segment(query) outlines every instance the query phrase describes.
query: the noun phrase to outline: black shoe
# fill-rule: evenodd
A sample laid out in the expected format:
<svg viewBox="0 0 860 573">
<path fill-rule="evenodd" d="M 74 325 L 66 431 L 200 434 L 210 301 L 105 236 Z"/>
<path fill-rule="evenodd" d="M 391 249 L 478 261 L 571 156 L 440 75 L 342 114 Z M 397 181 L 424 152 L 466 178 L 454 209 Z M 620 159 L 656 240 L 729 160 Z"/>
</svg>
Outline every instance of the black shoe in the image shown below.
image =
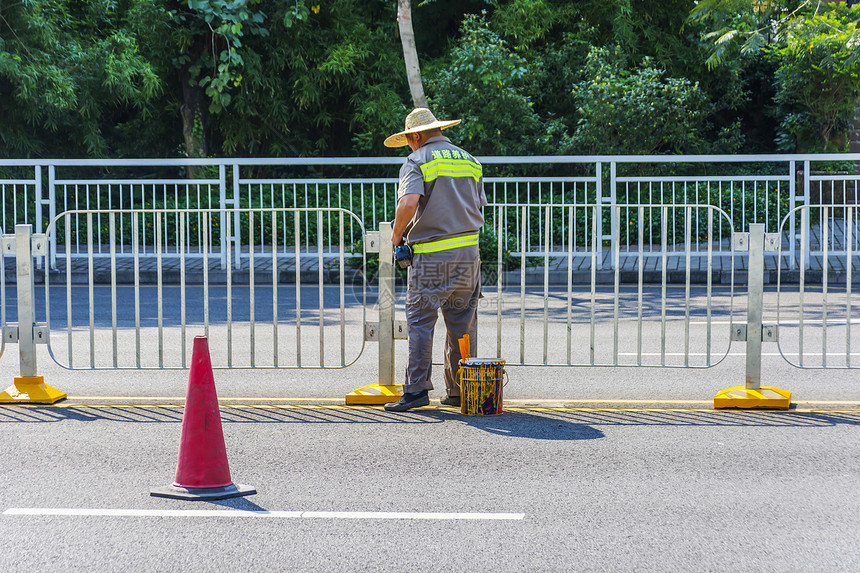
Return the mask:
<svg viewBox="0 0 860 573">
<path fill-rule="evenodd" d="M 384 408 L 386 411 L 403 412 L 415 408 L 429 405 L 428 391 L 424 390 L 416 393 L 404 393 L 403 395 L 397 402 L 385 404 Z"/>
<path fill-rule="evenodd" d="M 440 399 L 441 404 L 448 406 L 459 407 L 461 406 L 461 396 L 452 396 L 446 395 L 444 398 Z"/>
</svg>

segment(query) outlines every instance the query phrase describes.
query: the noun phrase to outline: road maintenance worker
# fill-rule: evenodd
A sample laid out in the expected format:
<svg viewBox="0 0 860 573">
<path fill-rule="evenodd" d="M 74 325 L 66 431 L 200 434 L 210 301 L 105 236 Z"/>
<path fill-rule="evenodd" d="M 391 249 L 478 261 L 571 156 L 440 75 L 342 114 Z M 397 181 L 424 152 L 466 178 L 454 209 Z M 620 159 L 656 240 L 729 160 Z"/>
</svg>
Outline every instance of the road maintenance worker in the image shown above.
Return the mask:
<svg viewBox="0 0 860 573">
<path fill-rule="evenodd" d="M 429 404 L 428 391 L 433 389 L 431 374 L 433 336 L 440 308 L 447 328 L 444 363 L 445 396 L 441 401 L 443 405 L 460 406 L 460 391 L 457 374 L 461 357 L 458 340 L 466 334 L 470 334 L 470 353 L 475 353 L 476 312 L 480 289 L 479 233 L 484 221 L 480 208 L 488 203 L 483 188 L 482 167 L 469 153 L 454 145 L 440 131 L 459 124 L 461 120 L 438 121 L 428 108 L 416 108 L 405 118 L 405 129 L 387 138 L 383 143 L 388 147 L 409 146 L 413 151 L 400 169 L 398 199 L 391 239 L 396 248 L 404 238 L 413 252 L 406 299 L 406 312 L 409 342 L 409 355 L 402 398 L 396 402 L 385 405 L 387 411 L 404 411 Z"/>
</svg>

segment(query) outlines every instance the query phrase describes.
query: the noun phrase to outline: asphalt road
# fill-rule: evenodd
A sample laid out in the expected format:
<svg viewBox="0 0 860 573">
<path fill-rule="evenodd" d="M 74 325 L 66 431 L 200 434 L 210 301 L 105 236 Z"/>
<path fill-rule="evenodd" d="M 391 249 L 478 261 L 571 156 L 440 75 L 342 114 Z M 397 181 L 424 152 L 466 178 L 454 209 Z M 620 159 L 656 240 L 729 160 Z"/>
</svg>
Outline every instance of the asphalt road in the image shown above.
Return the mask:
<svg viewBox="0 0 860 573">
<path fill-rule="evenodd" d="M 0 535 L 7 541 L 0 558 L 2 571 L 811 571 L 856 571 L 860 564 L 860 535 L 856 526 L 860 477 L 857 468 L 859 412 L 767 412 L 515 410 L 494 418 L 464 418 L 451 409 L 427 408 L 404 414 L 388 414 L 378 408 L 316 407 L 225 408 L 222 414 L 233 480 L 257 487 L 258 495 L 219 502 L 189 502 L 149 497 L 149 488 L 170 484 L 175 466 L 181 411 L 163 407 L 0 408 L 4 447 L 0 453 Z M 16 509 L 137 509 L 138 516 L 16 515 Z M 140 510 L 206 510 L 205 516 L 140 515 Z M 492 520 L 463 517 L 463 512 L 519 514 L 521 519 Z M 254 512 L 300 512 L 288 518 L 249 513 L 226 517 L 225 508 Z M 427 513 L 458 513 L 462 519 L 441 519 Z M 403 512 L 408 515 L 387 520 L 378 512 Z M 371 512 L 345 518 L 338 512 Z"/>
</svg>

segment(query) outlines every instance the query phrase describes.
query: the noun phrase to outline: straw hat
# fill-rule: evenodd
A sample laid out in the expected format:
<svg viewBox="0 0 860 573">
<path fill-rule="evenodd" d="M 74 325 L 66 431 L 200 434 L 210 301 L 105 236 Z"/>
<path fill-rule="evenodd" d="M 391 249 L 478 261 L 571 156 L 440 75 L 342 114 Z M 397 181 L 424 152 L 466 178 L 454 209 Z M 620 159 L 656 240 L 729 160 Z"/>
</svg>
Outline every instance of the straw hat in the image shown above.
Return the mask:
<svg viewBox="0 0 860 573">
<path fill-rule="evenodd" d="M 444 121 L 437 120 L 431 111 L 426 108 L 417 108 L 408 114 L 405 120 L 405 127 L 404 131 L 399 132 L 388 137 L 384 142 L 384 146 L 393 148 L 402 147 L 408 144 L 405 134 L 437 129 L 446 129 L 461 123 L 460 119 Z"/>
</svg>

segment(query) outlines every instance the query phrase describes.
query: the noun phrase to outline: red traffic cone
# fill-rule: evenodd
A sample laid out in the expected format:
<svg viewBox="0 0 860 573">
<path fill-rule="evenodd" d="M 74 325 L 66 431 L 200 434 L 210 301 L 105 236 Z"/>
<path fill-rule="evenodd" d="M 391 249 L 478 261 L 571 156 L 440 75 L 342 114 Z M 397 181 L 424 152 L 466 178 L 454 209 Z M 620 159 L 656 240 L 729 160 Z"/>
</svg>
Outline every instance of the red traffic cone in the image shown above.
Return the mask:
<svg viewBox="0 0 860 573">
<path fill-rule="evenodd" d="M 151 496 L 193 500 L 215 500 L 255 494 L 256 490 L 251 486 L 233 484 L 231 479 L 209 352 L 207 337 L 197 336 L 194 340 L 192 358 L 181 435 L 179 454 L 175 480 L 172 486 L 151 489 Z"/>
</svg>

